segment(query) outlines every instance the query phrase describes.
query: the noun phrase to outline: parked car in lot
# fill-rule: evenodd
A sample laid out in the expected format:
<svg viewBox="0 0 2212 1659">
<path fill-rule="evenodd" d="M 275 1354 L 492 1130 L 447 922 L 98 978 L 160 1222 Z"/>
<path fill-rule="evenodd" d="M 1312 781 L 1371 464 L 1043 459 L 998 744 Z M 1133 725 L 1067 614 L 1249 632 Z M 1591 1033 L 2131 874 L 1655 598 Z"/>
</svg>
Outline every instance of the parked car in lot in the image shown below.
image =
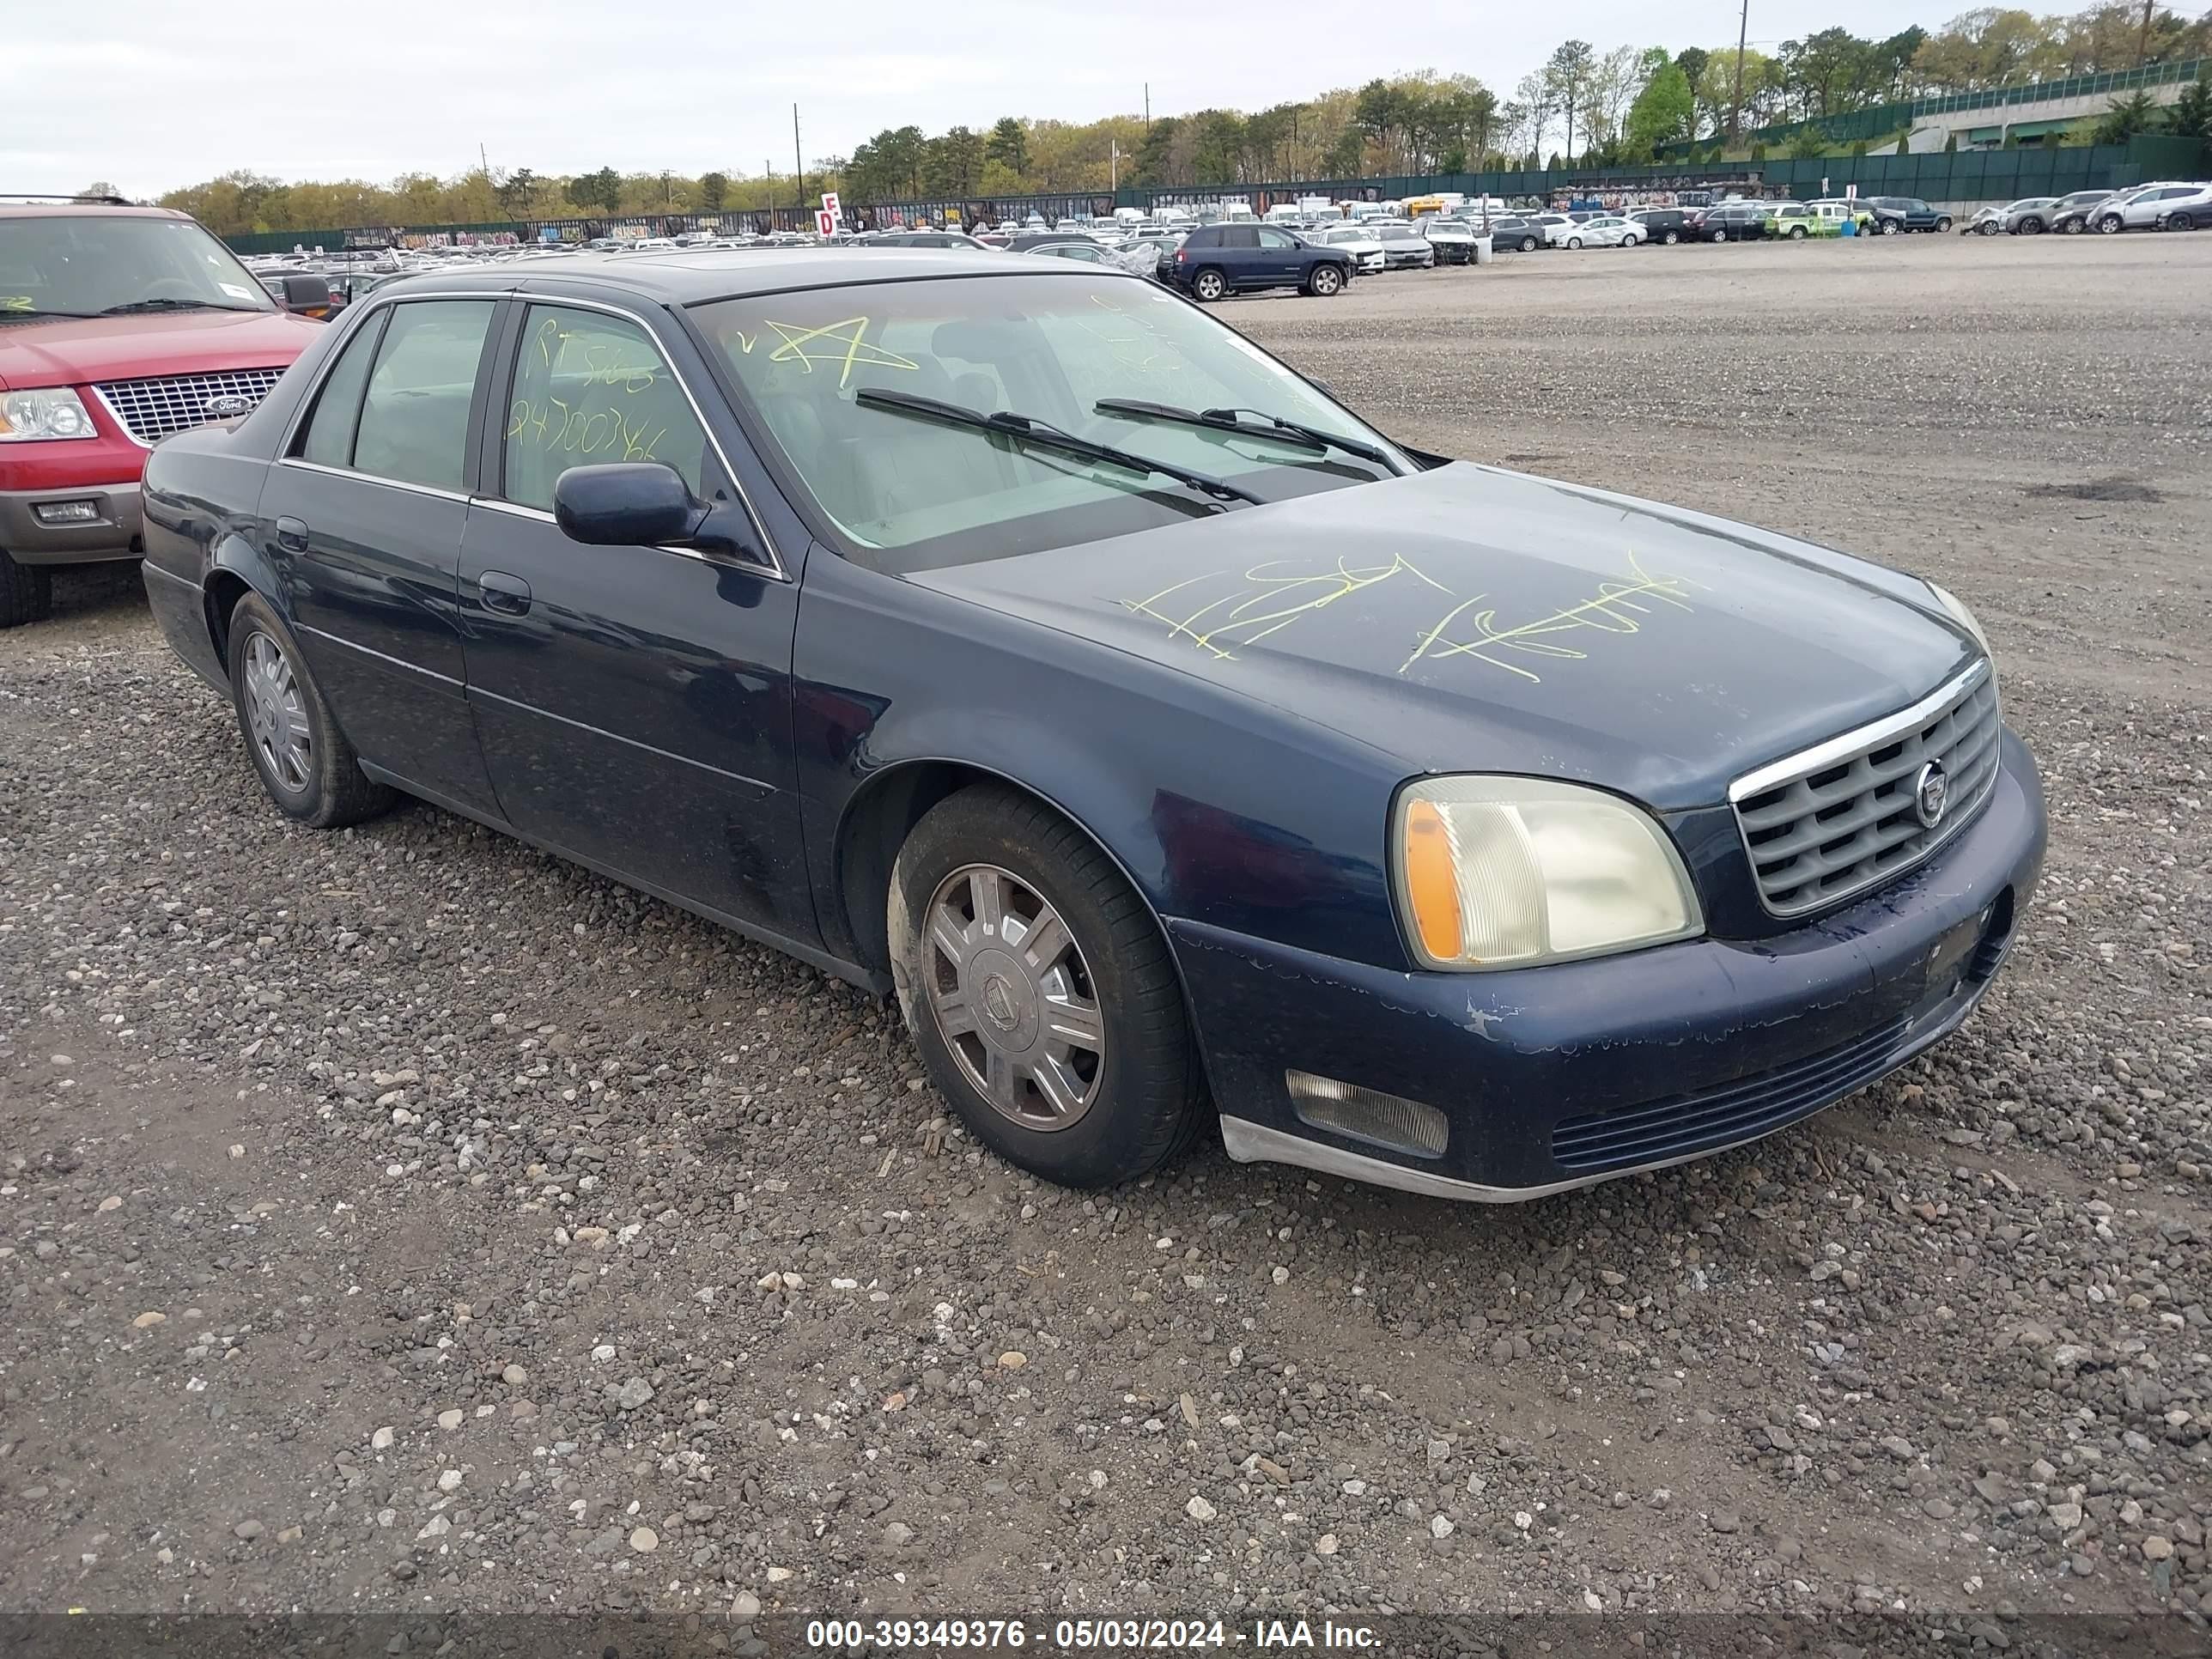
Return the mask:
<svg viewBox="0 0 2212 1659">
<path fill-rule="evenodd" d="M 253 416 L 170 439 L 147 467 L 148 592 L 170 647 L 232 702 L 252 769 L 279 812 L 330 829 L 416 794 L 898 999 L 931 1081 L 982 1145 L 1051 1181 L 1097 1187 L 1140 1176 L 1218 1120 L 1229 1152 L 1453 1198 L 1521 1200 L 1677 1161 L 1778 1131 L 1900 1066 L 1966 1020 L 2005 961 L 2041 866 L 2045 818 L 2034 762 L 2001 721 L 1993 661 L 1971 613 L 1934 585 L 1819 546 L 1600 490 L 1451 462 L 1403 447 L 1232 331 L 1154 287 L 1060 261 L 818 249 L 544 263 L 393 283 L 329 328 Z"/>
<path fill-rule="evenodd" d="M 1993 204 L 1980 208 L 1960 230 L 1962 234 L 1995 235 L 2009 234 L 2039 234 L 2049 228 L 2049 216 L 2058 198 L 2038 197 L 2021 199 L 2004 205 Z"/>
<path fill-rule="evenodd" d="M 1346 224 L 1322 229 L 1304 238 L 1309 242 L 1341 252 L 1351 260 L 1356 271 L 1364 274 L 1379 273 L 1385 269 L 1386 257 L 1383 243 L 1363 226 Z"/>
<path fill-rule="evenodd" d="M 1634 246 L 1644 240 L 1644 227 L 1632 220 L 1616 216 L 1595 216 L 1571 227 L 1565 234 L 1565 246 L 1570 248 Z"/>
<path fill-rule="evenodd" d="M 869 238 L 866 244 L 870 248 L 919 247 L 988 251 L 983 242 L 962 232 L 948 230 L 892 230 L 876 234 Z"/>
<path fill-rule="evenodd" d="M 2109 190 L 2089 190 L 2072 193 L 2057 198 L 2050 210 L 2048 228 L 2054 232 L 2072 234 L 2084 234 L 2089 228 L 2089 219 L 2093 210 L 2112 198 L 2115 192 Z"/>
<path fill-rule="evenodd" d="M 2185 230 L 2212 222 L 2212 185 L 2161 180 L 2119 194 L 2094 210 L 2089 222 L 2097 232 L 2110 234 L 2124 230 L 2166 228 Z"/>
<path fill-rule="evenodd" d="M 1249 223 L 1218 223 L 1195 228 L 1176 252 L 1172 263 L 1162 263 L 1163 277 L 1201 301 L 1215 301 L 1232 292 L 1294 288 L 1323 298 L 1339 293 L 1353 275 L 1350 255 L 1335 248 L 1312 245 L 1280 228 Z"/>
<path fill-rule="evenodd" d="M 1531 253 L 1547 244 L 1549 227 L 1533 217 L 1503 216 L 1492 218 L 1489 224 L 1494 249 Z"/>
<path fill-rule="evenodd" d="M 1531 221 L 1542 228 L 1545 246 L 1550 247 L 1565 247 L 1567 237 L 1577 228 L 1578 222 L 1564 213 L 1543 212 L 1530 215 Z"/>
<path fill-rule="evenodd" d="M 1704 240 L 1713 242 L 1763 239 L 1765 234 L 1767 210 L 1763 204 L 1743 201 L 1730 201 L 1711 206 L 1700 213 L 1696 222 L 1697 234 Z"/>
<path fill-rule="evenodd" d="M 1838 236 L 1841 233 L 1841 220 L 1826 217 L 1811 204 L 1791 201 L 1769 204 L 1765 231 L 1769 239 L 1801 240 L 1811 238 Z"/>
<path fill-rule="evenodd" d="M 1478 230 L 1465 221 L 1442 215 L 1425 218 L 1417 228 L 1433 249 L 1435 263 L 1469 264 L 1474 258 Z"/>
<path fill-rule="evenodd" d="M 1877 196 L 1865 198 L 1881 218 L 1881 228 L 1887 234 L 1893 234 L 1892 227 L 1899 231 L 1947 233 L 1952 228 L 1952 216 L 1919 198 L 1895 196 Z"/>
<path fill-rule="evenodd" d="M 1813 200 L 1805 205 L 1826 224 L 1832 227 L 1832 231 L 1814 233 L 1843 235 L 1846 223 L 1853 227 L 1852 234 L 1871 234 L 1878 229 L 1875 210 L 1857 198 L 1825 198 Z"/>
<path fill-rule="evenodd" d="M 1437 250 L 1416 227 L 1404 223 L 1386 223 L 1369 228 L 1384 248 L 1386 269 L 1419 269 L 1431 267 L 1437 261 Z"/>
<path fill-rule="evenodd" d="M 274 299 L 220 241 L 187 216 L 167 210 L 70 202 L 0 204 L 0 629 L 46 616 L 55 566 L 136 557 L 141 549 L 140 478 L 148 448 L 173 431 L 250 411 L 301 350 L 321 336 L 324 325 L 282 305 L 331 307 L 328 280 L 300 271 L 274 277 Z"/>
<path fill-rule="evenodd" d="M 1694 216 L 1691 210 L 1676 208 L 1646 208 L 1630 210 L 1626 216 L 1644 227 L 1646 241 L 1673 246 L 1690 234 Z"/>
</svg>

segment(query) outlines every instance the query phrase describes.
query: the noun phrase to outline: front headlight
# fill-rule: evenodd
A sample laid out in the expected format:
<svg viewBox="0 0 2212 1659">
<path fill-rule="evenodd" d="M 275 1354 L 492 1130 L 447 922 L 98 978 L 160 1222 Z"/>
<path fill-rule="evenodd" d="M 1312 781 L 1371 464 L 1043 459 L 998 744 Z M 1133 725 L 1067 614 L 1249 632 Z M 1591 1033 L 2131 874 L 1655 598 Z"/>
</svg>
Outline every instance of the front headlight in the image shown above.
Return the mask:
<svg viewBox="0 0 2212 1659">
<path fill-rule="evenodd" d="M 0 392 L 0 441 L 82 439 L 95 436 L 90 416 L 74 390 L 64 387 Z"/>
<path fill-rule="evenodd" d="M 1954 594 L 1936 583 L 1923 578 L 1925 584 L 1946 611 L 1966 629 L 1979 645 L 1985 656 L 1993 656 L 1987 636 L 1969 608 Z"/>
<path fill-rule="evenodd" d="M 1617 797 L 1586 787 L 1521 777 L 1464 775 L 1418 779 L 1401 791 L 1394 813 L 1395 884 L 1400 912 L 1417 959 L 1431 969 L 1474 969 L 1525 966 L 1618 951 L 1702 933 L 1702 914 L 1686 870 L 1668 836 L 1649 815 Z"/>
</svg>

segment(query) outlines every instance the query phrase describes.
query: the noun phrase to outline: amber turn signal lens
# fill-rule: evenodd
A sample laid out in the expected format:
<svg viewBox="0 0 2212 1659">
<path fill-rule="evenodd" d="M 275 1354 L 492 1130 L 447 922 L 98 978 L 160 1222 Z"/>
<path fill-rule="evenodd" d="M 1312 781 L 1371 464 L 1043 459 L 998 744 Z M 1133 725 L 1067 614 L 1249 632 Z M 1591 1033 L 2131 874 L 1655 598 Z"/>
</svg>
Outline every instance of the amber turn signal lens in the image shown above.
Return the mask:
<svg viewBox="0 0 2212 1659">
<path fill-rule="evenodd" d="M 1436 805 L 1417 798 L 1407 804 L 1404 821 L 1404 869 L 1407 896 L 1422 946 L 1431 960 L 1447 963 L 1461 957 L 1463 935 L 1455 857 L 1445 819 Z"/>
</svg>

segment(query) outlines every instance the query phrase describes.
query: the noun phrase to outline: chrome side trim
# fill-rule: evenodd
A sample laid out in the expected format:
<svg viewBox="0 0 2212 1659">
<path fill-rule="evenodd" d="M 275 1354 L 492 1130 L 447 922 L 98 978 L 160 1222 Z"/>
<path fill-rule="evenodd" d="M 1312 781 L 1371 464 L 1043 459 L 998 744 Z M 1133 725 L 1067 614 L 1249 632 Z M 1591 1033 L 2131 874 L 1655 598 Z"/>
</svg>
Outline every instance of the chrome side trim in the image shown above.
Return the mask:
<svg viewBox="0 0 2212 1659">
<path fill-rule="evenodd" d="M 429 497 L 467 505 L 471 498 L 465 493 L 385 477 L 356 470 L 337 468 L 291 457 L 280 457 L 276 465 L 381 486 Z"/>
<path fill-rule="evenodd" d="M 1948 706 L 1977 687 L 1990 672 L 1990 660 L 1984 656 L 1924 698 L 1908 708 L 1743 775 L 1730 783 L 1728 793 L 1732 805 L 1852 757 L 1926 723 Z"/>
<path fill-rule="evenodd" d="M 761 580 L 777 580 L 767 568 L 755 562 L 714 559 L 696 549 L 655 544 L 646 545 L 654 551 L 736 570 Z M 471 507 L 544 524 L 558 526 L 556 515 L 542 509 L 481 495 L 469 498 Z"/>
</svg>

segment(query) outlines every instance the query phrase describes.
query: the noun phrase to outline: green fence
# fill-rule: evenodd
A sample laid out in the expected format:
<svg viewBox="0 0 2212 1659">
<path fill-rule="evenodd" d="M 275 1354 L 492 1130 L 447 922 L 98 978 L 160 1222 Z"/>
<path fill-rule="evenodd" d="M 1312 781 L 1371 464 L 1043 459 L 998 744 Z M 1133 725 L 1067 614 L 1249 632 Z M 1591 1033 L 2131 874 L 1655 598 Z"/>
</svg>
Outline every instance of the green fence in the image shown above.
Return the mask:
<svg viewBox="0 0 2212 1659">
<path fill-rule="evenodd" d="M 1856 186 L 1861 195 L 1905 195 L 1955 205 L 2124 186 L 2155 178 L 2195 178 L 2208 170 L 2207 145 L 2169 135 L 2141 135 L 2124 146 L 2063 146 L 1879 156 L 1776 159 L 1743 164 L 1688 164 L 1331 179 L 961 199 L 848 204 L 874 222 L 943 221 L 948 214 L 1018 222 L 1032 210 L 1054 219 L 1076 212 L 1103 214 L 1114 205 L 1138 210 L 1237 200 L 1260 210 L 1311 196 L 1335 201 L 1391 200 L 1449 191 L 1516 200 L 1650 199 L 1692 191 L 1752 193 L 1804 198 Z M 383 246 L 396 239 L 423 243 L 507 239 L 537 244 L 550 223 L 558 240 L 572 242 L 622 229 L 660 235 L 697 228 L 726 231 L 766 228 L 769 213 L 750 210 L 728 215 L 281 231 L 229 236 L 229 246 L 240 253 L 281 252 L 300 246 Z M 791 228 L 802 222 L 798 209 L 773 210 L 775 225 Z"/>
<path fill-rule="evenodd" d="M 1814 129 L 1838 144 L 1885 137 L 1925 117 L 2009 108 L 2051 100 L 2107 96 L 2142 88 L 2192 82 L 2212 69 L 2212 58 L 2199 58 L 2175 62 L 2148 64 L 2126 70 L 2090 74 L 1968 92 L 1935 95 L 1793 122 L 1771 125 L 1745 132 L 1741 143 L 1784 143 L 1803 131 Z M 1662 147 L 1662 153 L 1680 154 L 1692 145 L 1680 144 Z"/>
</svg>

